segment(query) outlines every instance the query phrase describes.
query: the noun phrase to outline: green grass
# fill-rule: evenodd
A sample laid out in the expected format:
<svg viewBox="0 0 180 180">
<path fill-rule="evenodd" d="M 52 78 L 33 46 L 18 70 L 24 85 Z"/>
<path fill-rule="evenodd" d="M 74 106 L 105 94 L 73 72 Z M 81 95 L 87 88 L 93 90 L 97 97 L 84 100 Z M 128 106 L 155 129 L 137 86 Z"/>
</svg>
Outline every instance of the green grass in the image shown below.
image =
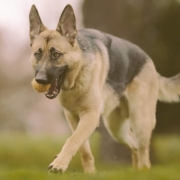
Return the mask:
<svg viewBox="0 0 180 180">
<path fill-rule="evenodd" d="M 180 178 L 180 165 L 169 165 L 165 166 L 161 165 L 162 166 L 156 166 L 151 169 L 152 170 L 146 171 L 136 171 L 129 168 L 128 167 L 124 168 L 120 166 L 116 166 L 114 169 L 110 168 L 106 168 L 102 171 L 97 172 L 95 175 L 87 175 L 83 173 L 75 172 L 69 172 L 65 173 L 62 175 L 54 175 L 46 172 L 45 170 L 32 168 L 27 169 L 25 168 L 17 168 L 13 169 L 7 168 L 1 168 L 0 171 L 0 179 L 3 180 L 55 180 L 59 179 L 68 180 L 72 180 L 70 179 L 79 180 L 87 180 L 91 179 L 104 180 L 117 180 L 121 179 L 124 180 L 129 180 L 133 179 L 134 180 L 179 180 Z"/>
<path fill-rule="evenodd" d="M 90 175 L 84 174 L 81 166 L 80 159 L 78 154 L 74 157 L 66 173 L 62 175 L 54 175 L 47 172 L 47 167 L 54 157 L 60 150 L 65 141 L 66 137 L 62 138 L 45 136 L 31 137 L 27 135 L 17 134 L 0 134 L 0 180 L 54 180 L 59 179 L 68 180 L 72 179 L 76 180 L 87 180 L 91 179 L 104 180 L 114 180 L 118 179 L 125 180 L 169 180 L 180 180 L 180 142 L 178 136 L 158 136 L 154 137 L 153 142 L 154 150 L 156 155 L 157 163 L 148 171 L 136 171 L 132 169 L 130 165 L 110 164 L 104 164 L 99 157 L 98 154 L 99 143 L 100 137 L 98 133 L 95 133 L 91 141 L 93 154 L 95 155 L 96 165 L 98 172 L 94 175 Z"/>
</svg>

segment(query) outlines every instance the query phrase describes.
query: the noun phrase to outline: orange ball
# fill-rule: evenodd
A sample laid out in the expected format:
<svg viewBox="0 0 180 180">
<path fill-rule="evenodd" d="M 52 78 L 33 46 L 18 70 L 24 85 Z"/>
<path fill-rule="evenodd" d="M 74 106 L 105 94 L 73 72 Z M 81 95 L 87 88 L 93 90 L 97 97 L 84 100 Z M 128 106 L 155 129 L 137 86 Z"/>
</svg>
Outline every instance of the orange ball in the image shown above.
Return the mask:
<svg viewBox="0 0 180 180">
<path fill-rule="evenodd" d="M 38 84 L 35 79 L 36 78 L 34 78 L 31 83 L 33 87 L 36 91 L 40 93 L 47 92 L 49 90 L 50 86 L 50 84 L 45 85 L 41 84 Z"/>
</svg>

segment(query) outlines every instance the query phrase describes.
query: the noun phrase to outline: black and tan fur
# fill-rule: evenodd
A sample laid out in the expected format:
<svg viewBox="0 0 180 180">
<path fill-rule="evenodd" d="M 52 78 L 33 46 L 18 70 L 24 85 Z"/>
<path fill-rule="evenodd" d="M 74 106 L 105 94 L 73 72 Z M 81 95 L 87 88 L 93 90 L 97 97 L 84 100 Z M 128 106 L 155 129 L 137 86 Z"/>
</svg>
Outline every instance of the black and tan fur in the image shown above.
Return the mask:
<svg viewBox="0 0 180 180">
<path fill-rule="evenodd" d="M 111 35 L 95 30 L 90 29 L 76 30 L 76 24 L 74 12 L 70 5 L 66 6 L 61 16 L 56 30 L 50 30 L 45 27 L 42 22 L 35 6 L 33 5 L 30 12 L 30 31 L 31 47 L 32 51 L 31 60 L 36 76 L 40 79 L 39 83 L 51 83 L 54 75 L 54 68 L 60 68 L 66 65 L 68 69 L 59 94 L 59 99 L 64 109 L 64 113 L 73 133 L 67 140 L 61 151 L 48 168 L 53 172 L 60 171 L 64 172 L 67 168 L 72 158 L 78 150 L 80 151 L 82 163 L 85 172 L 90 173 L 95 173 L 94 159 L 89 144 L 89 138 L 99 124 L 100 115 L 102 116 L 105 124 L 109 132 L 116 140 L 125 144 L 132 150 L 132 159 L 134 168 L 150 168 L 149 153 L 149 146 L 151 135 L 156 123 L 156 105 L 158 98 L 163 101 L 172 102 L 178 102 L 180 93 L 180 74 L 170 79 L 159 76 L 150 57 L 137 46 L 129 42 Z M 52 53 L 52 48 L 59 53 L 58 58 L 52 59 L 56 56 Z"/>
</svg>

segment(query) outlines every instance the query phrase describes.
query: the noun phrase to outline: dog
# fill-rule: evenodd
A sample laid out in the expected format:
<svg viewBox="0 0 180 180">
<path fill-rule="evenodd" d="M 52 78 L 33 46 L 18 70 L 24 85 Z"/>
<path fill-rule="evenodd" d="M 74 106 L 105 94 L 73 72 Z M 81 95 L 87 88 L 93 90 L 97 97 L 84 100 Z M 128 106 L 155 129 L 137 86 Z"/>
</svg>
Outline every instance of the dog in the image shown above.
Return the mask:
<svg viewBox="0 0 180 180">
<path fill-rule="evenodd" d="M 34 4 L 29 13 L 30 28 L 31 63 L 35 72 L 35 79 L 38 84 L 45 85 L 50 84 L 50 88 L 46 93 L 47 98 L 52 99 L 58 96 L 60 102 L 63 107 L 64 113 L 72 131 L 72 136 L 67 139 L 61 151 L 49 166 L 49 171 L 54 172 L 65 172 L 72 158 L 79 149 L 83 168 L 86 173 L 96 173 L 93 157 L 89 143 L 89 138 L 98 126 L 100 117 L 102 117 L 106 128 L 112 137 L 119 142 L 123 143 L 131 149 L 132 153 L 132 166 L 138 169 L 150 168 L 149 152 L 149 148 L 151 136 L 156 123 L 156 108 L 157 100 L 168 102 L 180 102 L 180 74 L 170 78 L 163 77 L 158 74 L 150 57 L 139 47 L 132 43 L 109 34 L 93 29 L 83 29 L 77 31 L 75 14 L 71 5 L 67 5 L 64 9 L 60 17 L 56 30 L 50 30 L 44 26 Z"/>
</svg>

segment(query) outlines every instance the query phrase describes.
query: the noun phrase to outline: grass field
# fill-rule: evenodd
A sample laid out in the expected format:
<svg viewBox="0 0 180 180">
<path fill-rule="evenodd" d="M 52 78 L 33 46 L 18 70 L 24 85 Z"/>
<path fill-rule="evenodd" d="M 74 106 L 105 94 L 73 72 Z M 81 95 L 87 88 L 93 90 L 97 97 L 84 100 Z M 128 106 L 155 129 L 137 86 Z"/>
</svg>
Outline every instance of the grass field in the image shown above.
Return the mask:
<svg viewBox="0 0 180 180">
<path fill-rule="evenodd" d="M 99 138 L 100 138 L 99 134 L 95 133 L 91 140 L 93 154 L 95 155 L 96 165 L 98 172 L 94 175 L 87 175 L 83 173 L 80 161 L 79 154 L 74 157 L 66 173 L 62 175 L 54 175 L 47 172 L 47 167 L 52 160 L 54 156 L 59 152 L 66 138 L 59 138 L 55 137 L 43 136 L 34 137 L 22 134 L 1 134 L 0 139 L 0 180 L 55 180 L 59 179 L 68 180 L 72 179 L 83 180 L 95 179 L 100 180 L 114 180 L 118 179 L 127 180 L 133 179 L 134 180 L 180 180 L 180 142 L 178 136 L 158 136 L 154 137 L 153 143 L 154 149 L 156 153 L 157 163 L 153 165 L 152 169 L 148 171 L 136 171 L 132 169 L 130 165 L 110 164 L 104 164 L 100 159 L 98 155 Z"/>
</svg>

